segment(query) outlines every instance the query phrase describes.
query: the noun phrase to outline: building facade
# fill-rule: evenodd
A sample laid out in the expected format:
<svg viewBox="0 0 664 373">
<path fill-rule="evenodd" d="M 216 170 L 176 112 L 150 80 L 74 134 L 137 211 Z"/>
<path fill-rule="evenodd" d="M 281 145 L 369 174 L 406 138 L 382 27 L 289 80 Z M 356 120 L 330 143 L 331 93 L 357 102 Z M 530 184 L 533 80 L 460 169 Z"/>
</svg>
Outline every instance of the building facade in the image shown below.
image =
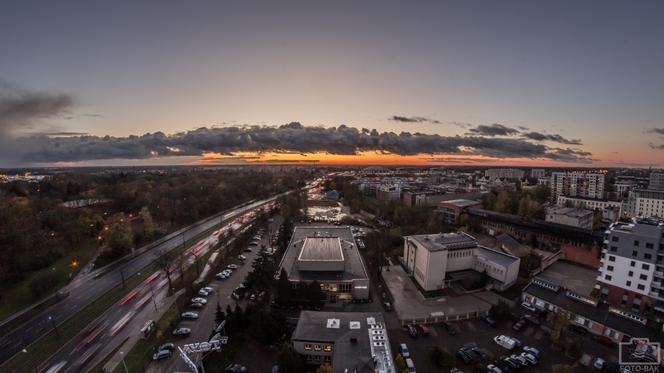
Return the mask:
<svg viewBox="0 0 664 373">
<path fill-rule="evenodd" d="M 546 174 L 546 173 L 545 169 L 531 169 L 530 173 L 530 177 L 536 179 L 544 178 Z"/>
<path fill-rule="evenodd" d="M 554 172 L 551 176 L 550 190 L 553 201 L 556 201 L 559 196 L 580 197 L 594 199 L 600 199 L 604 198 L 605 193 L 605 175 L 600 173 L 570 172 Z"/>
<path fill-rule="evenodd" d="M 613 223 L 606 232 L 596 287 L 600 290 L 601 297 L 612 304 L 630 308 L 636 312 L 642 312 L 652 310 L 664 313 L 664 220 L 635 218 L 632 223 Z"/>
<path fill-rule="evenodd" d="M 593 223 L 594 211 L 592 210 L 580 208 L 556 207 L 547 208 L 545 219 L 548 222 L 566 225 L 584 229 L 593 230 Z"/>
<path fill-rule="evenodd" d="M 495 288 L 502 290 L 509 288 L 517 280 L 520 259 L 514 256 L 508 255 L 495 250 L 480 246 L 472 236 L 462 232 L 456 233 L 404 236 L 404 244 L 403 261 L 407 272 L 412 275 L 420 286 L 426 291 L 442 289 L 450 286 L 453 279 L 451 275 L 455 272 L 472 270 L 480 273 L 484 272 L 490 277 Z"/>
<path fill-rule="evenodd" d="M 629 217 L 664 217 L 664 190 L 634 190 L 630 191 L 625 210 L 625 214 Z"/>
<path fill-rule="evenodd" d="M 655 190 L 664 191 L 664 172 L 659 171 L 657 172 L 651 172 L 649 180 L 649 184 L 648 189 Z"/>
<path fill-rule="evenodd" d="M 499 168 L 495 169 L 487 169 L 485 172 L 485 177 L 492 179 L 523 179 L 525 175 L 525 171 L 520 169 L 504 168 Z"/>
</svg>

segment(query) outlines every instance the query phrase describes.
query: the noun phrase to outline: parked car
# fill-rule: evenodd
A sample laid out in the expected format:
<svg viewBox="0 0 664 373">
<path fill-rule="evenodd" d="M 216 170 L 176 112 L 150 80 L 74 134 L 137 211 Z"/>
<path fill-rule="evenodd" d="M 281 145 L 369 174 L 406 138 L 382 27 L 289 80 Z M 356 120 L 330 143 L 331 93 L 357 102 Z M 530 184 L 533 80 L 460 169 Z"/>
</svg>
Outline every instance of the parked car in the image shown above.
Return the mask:
<svg viewBox="0 0 664 373">
<path fill-rule="evenodd" d="M 211 293 L 215 290 L 212 287 L 208 286 L 207 286 L 200 289 L 206 291 L 207 293 Z"/>
<path fill-rule="evenodd" d="M 244 366 L 240 364 L 230 364 L 225 368 L 225 372 L 230 373 L 244 373 L 248 371 L 248 369 Z"/>
<path fill-rule="evenodd" d="M 604 369 L 606 364 L 605 360 L 599 357 L 597 357 L 593 365 L 595 369 L 602 370 Z"/>
<path fill-rule="evenodd" d="M 191 329 L 187 328 L 177 328 L 171 333 L 175 336 L 183 336 L 188 335 L 191 333 Z"/>
<path fill-rule="evenodd" d="M 456 353 L 456 357 L 462 361 L 463 363 L 467 365 L 473 362 L 473 360 L 469 353 L 467 351 L 463 350 L 458 350 Z"/>
<path fill-rule="evenodd" d="M 169 342 L 170 343 L 165 343 L 160 346 L 159 346 L 158 350 L 166 350 L 173 351 L 175 350 L 175 346 L 174 344 Z"/>
<path fill-rule="evenodd" d="M 246 256 L 245 256 L 241 254 L 238 256 L 238 259 L 241 261 L 245 261 L 247 259 Z"/>
<path fill-rule="evenodd" d="M 157 352 L 153 354 L 153 360 L 155 361 L 170 358 L 172 355 L 172 351 L 170 350 L 158 350 Z"/>
<path fill-rule="evenodd" d="M 416 328 L 413 325 L 409 324 L 405 326 L 408 333 L 412 338 L 416 338 L 418 336 L 418 332 Z"/>
<path fill-rule="evenodd" d="M 490 357 L 490 353 L 486 350 L 482 348 L 476 347 L 472 347 L 470 350 L 476 354 L 483 359 Z"/>
<path fill-rule="evenodd" d="M 385 302 L 384 301 L 383 306 L 386 312 L 391 312 L 392 310 L 392 306 L 390 302 Z"/>
<path fill-rule="evenodd" d="M 530 346 L 525 346 L 521 349 L 526 352 L 532 355 L 538 359 L 541 357 L 540 352 L 538 349 Z"/>
<path fill-rule="evenodd" d="M 486 324 L 492 327 L 495 327 L 496 323 L 496 321 L 492 318 L 490 316 L 486 316 L 481 319 L 486 323 Z"/>
<path fill-rule="evenodd" d="M 583 354 L 579 360 L 579 364 L 580 364 L 583 366 L 588 367 L 592 361 L 592 356 L 591 356 L 587 354 Z"/>
<path fill-rule="evenodd" d="M 524 318 L 527 321 L 533 324 L 534 325 L 541 325 L 541 323 L 538 317 L 534 315 L 532 315 L 528 314 L 530 315 L 525 315 Z"/>
<path fill-rule="evenodd" d="M 495 361 L 494 360 L 493 365 L 497 367 L 504 373 L 509 373 L 512 371 L 510 366 L 501 360 L 499 359 Z"/>
<path fill-rule="evenodd" d="M 531 354 L 527 352 L 522 352 L 520 356 L 524 358 L 530 365 L 535 365 L 538 363 L 538 359 L 534 356 Z"/>
<path fill-rule="evenodd" d="M 518 363 L 522 365 L 521 366 L 525 367 L 530 365 L 528 361 L 528 360 L 519 355 L 514 354 L 509 357 L 509 358 L 515 361 L 520 362 Z"/>
<path fill-rule="evenodd" d="M 502 361 L 506 364 L 512 369 L 516 370 L 520 369 L 523 365 L 519 362 L 509 357 L 502 357 L 501 360 Z"/>
<path fill-rule="evenodd" d="M 452 336 L 453 336 L 459 333 L 460 331 L 460 329 L 458 325 L 453 323 L 448 323 L 444 326 L 446 326 L 447 333 Z"/>
<path fill-rule="evenodd" d="M 248 247 L 244 249 L 243 252 L 249 253 L 247 252 L 252 252 L 252 249 Z"/>
<path fill-rule="evenodd" d="M 410 354 L 407 346 L 405 343 L 401 343 L 399 346 L 399 351 L 404 359 L 410 357 Z"/>
<path fill-rule="evenodd" d="M 487 372 L 496 373 L 503 373 L 503 371 L 496 366 L 492 364 L 488 364 L 490 365 L 487 365 L 486 370 Z"/>
<path fill-rule="evenodd" d="M 199 318 L 198 313 L 189 311 L 188 311 L 181 314 L 181 317 L 186 320 L 194 320 Z"/>
<path fill-rule="evenodd" d="M 524 326 L 526 321 L 522 320 L 515 323 L 512 328 L 516 331 L 520 331 Z"/>
<path fill-rule="evenodd" d="M 189 308 L 200 309 L 204 307 L 204 304 L 196 302 L 193 302 L 188 305 Z"/>
<path fill-rule="evenodd" d="M 521 302 L 521 307 L 522 307 L 532 312 L 536 312 L 537 311 L 536 307 L 532 304 L 528 302 L 523 302 L 522 304 Z"/>
<path fill-rule="evenodd" d="M 202 289 L 201 289 L 198 291 L 198 295 L 202 297 L 206 297 L 209 296 L 209 293 L 206 291 Z"/>
<path fill-rule="evenodd" d="M 424 324 L 419 324 L 421 325 L 418 325 L 419 330 L 421 334 L 425 336 L 430 334 L 429 328 Z"/>
<path fill-rule="evenodd" d="M 222 272 L 215 274 L 215 278 L 218 280 L 222 280 L 222 281 L 228 278 L 229 277 L 226 273 Z"/>
<path fill-rule="evenodd" d="M 192 298 L 191 301 L 193 303 L 199 303 L 206 304 L 207 302 L 208 301 L 204 298 L 200 297 L 194 297 L 196 298 Z"/>
<path fill-rule="evenodd" d="M 500 346 L 509 350 L 513 350 L 517 345 L 516 341 L 513 339 L 507 336 L 504 335 L 500 335 L 493 338 L 494 342 Z"/>
<path fill-rule="evenodd" d="M 227 269 L 229 269 L 234 270 L 238 268 L 239 267 L 235 264 L 229 264 L 228 266 L 227 264 Z"/>
</svg>

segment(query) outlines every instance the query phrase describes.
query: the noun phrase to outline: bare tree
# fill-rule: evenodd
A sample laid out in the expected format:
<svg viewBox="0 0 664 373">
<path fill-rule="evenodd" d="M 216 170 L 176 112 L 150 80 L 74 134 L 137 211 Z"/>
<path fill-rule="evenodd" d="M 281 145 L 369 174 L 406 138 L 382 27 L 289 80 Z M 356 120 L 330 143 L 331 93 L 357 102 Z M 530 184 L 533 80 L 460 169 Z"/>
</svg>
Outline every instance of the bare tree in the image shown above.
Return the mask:
<svg viewBox="0 0 664 373">
<path fill-rule="evenodd" d="M 173 252 L 169 251 L 162 251 L 158 253 L 157 252 L 155 262 L 157 266 L 160 270 L 164 271 L 167 277 L 169 289 L 173 289 L 171 277 L 173 270 L 173 266 L 176 260 L 176 256 Z"/>
</svg>

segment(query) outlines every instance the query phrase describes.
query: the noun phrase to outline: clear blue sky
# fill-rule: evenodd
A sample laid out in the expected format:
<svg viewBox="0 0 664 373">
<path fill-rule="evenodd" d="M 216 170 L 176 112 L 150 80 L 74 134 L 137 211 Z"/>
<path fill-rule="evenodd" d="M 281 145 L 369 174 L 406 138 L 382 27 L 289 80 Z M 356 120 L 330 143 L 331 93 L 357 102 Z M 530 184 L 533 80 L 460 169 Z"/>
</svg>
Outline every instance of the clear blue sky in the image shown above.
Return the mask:
<svg viewBox="0 0 664 373">
<path fill-rule="evenodd" d="M 7 92 L 63 94 L 72 99 L 63 111 L 12 122 L 3 137 L 40 132 L 79 132 L 97 135 L 128 136 L 160 131 L 170 134 L 203 126 L 228 126 L 244 124 L 279 125 L 297 120 L 306 126 L 348 126 L 398 132 L 405 131 L 461 137 L 473 126 L 497 123 L 583 141 L 577 148 L 592 153 L 596 164 L 663 164 L 664 150 L 654 148 L 664 142 L 664 137 L 650 131 L 664 126 L 664 3 L 660 1 L 484 1 L 398 1 L 264 1 L 160 1 L 8 1 L 0 4 L 0 81 Z M 389 120 L 392 116 L 425 117 L 431 121 L 408 122 Z M 450 122 L 468 123 L 465 127 Z"/>
</svg>

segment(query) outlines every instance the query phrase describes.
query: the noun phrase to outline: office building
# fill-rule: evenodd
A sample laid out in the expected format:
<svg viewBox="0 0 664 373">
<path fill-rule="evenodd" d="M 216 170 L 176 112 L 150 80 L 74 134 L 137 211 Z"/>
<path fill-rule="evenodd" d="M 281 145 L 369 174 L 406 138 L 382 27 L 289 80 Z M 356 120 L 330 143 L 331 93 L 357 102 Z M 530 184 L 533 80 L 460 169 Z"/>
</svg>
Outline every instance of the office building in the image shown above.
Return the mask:
<svg viewBox="0 0 664 373">
<path fill-rule="evenodd" d="M 369 277 L 349 226 L 296 226 L 291 239 L 279 267 L 285 270 L 289 280 L 294 283 L 317 281 L 326 295 L 328 302 L 359 300 L 369 299 Z"/>
<path fill-rule="evenodd" d="M 333 372 L 338 373 L 354 372 L 359 373 L 395 373 L 386 324 L 381 313 L 301 311 L 297 325 L 291 339 L 294 349 L 306 359 L 307 363 L 312 365 L 327 364 L 331 365 Z"/>
<path fill-rule="evenodd" d="M 462 232 L 454 233 L 404 236 L 404 250 L 403 259 L 407 272 L 412 275 L 420 286 L 426 291 L 448 288 L 453 282 L 461 279 L 464 271 L 473 271 L 487 274 L 493 287 L 499 290 L 507 289 L 516 282 L 519 267 L 520 259 L 514 256 L 481 246 L 472 236 Z"/>
</svg>

